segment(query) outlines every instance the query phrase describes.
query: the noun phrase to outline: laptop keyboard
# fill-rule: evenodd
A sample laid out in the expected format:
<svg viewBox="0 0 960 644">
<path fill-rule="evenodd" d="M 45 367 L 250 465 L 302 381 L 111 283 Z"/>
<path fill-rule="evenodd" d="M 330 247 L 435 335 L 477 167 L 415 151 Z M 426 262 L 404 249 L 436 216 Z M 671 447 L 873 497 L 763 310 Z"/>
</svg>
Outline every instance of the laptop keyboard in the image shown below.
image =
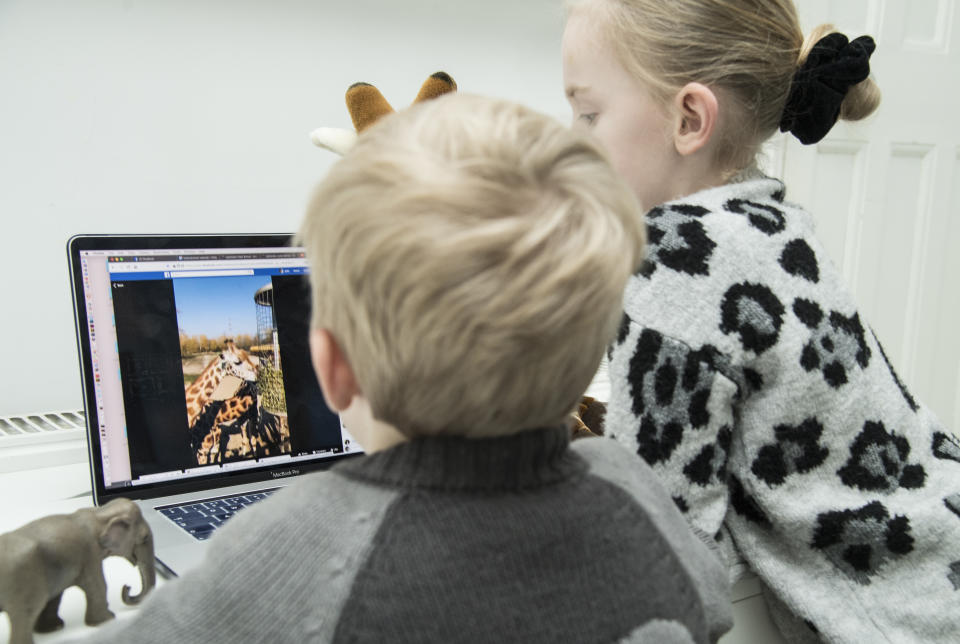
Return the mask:
<svg viewBox="0 0 960 644">
<path fill-rule="evenodd" d="M 227 521 L 238 511 L 243 508 L 266 498 L 279 488 L 272 488 L 234 496 L 201 500 L 178 505 L 157 507 L 158 511 L 199 540 L 207 540 L 217 528 Z"/>
</svg>

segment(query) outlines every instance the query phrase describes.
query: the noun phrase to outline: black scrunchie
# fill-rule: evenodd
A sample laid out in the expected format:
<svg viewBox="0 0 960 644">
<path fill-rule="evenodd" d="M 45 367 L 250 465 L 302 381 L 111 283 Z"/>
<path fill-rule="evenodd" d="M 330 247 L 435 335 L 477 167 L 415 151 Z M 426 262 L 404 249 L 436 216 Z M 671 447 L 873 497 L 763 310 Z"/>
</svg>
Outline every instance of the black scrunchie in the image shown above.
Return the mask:
<svg viewBox="0 0 960 644">
<path fill-rule="evenodd" d="M 804 63 L 796 72 L 780 124 L 780 131 L 789 131 L 804 144 L 816 143 L 826 135 L 839 118 L 841 104 L 850 87 L 866 79 L 869 75 L 869 59 L 876 46 L 874 40 L 868 36 L 862 36 L 850 42 L 842 33 L 831 33 L 819 40 L 813 47 Z"/>
</svg>

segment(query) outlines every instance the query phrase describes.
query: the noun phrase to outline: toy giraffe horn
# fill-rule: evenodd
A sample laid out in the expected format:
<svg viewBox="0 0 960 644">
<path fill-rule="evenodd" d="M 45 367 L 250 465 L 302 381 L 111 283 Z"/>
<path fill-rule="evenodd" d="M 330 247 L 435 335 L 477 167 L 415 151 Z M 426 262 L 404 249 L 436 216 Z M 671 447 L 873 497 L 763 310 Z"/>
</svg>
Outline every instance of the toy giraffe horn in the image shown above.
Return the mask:
<svg viewBox="0 0 960 644">
<path fill-rule="evenodd" d="M 347 107 L 357 133 L 361 132 L 383 116 L 394 111 L 392 107 L 377 88 L 368 83 L 358 82 L 349 87 L 345 96 Z"/>
<path fill-rule="evenodd" d="M 433 74 L 425 81 L 413 102 L 418 102 L 434 98 L 447 93 L 457 90 L 456 82 L 446 72 L 440 71 Z"/>
</svg>

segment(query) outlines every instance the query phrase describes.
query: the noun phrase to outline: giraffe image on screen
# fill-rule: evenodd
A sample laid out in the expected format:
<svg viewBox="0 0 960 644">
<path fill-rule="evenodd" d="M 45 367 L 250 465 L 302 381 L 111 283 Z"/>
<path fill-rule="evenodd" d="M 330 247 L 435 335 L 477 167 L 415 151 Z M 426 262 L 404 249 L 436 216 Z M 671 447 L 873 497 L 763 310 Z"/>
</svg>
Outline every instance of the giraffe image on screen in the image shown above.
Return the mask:
<svg viewBox="0 0 960 644">
<path fill-rule="evenodd" d="M 174 280 L 174 286 L 183 370 L 189 445 L 198 465 L 210 465 L 245 459 L 256 459 L 290 453 L 291 448 L 273 304 L 273 291 L 270 276 L 244 276 L 179 278 Z"/>
</svg>

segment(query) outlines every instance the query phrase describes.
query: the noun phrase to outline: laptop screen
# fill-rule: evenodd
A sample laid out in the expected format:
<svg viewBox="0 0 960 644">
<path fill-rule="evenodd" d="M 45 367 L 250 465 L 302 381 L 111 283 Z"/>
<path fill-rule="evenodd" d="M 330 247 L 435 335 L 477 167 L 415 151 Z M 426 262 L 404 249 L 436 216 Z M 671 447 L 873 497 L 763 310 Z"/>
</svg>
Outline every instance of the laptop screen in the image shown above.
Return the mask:
<svg viewBox="0 0 960 644">
<path fill-rule="evenodd" d="M 185 491 L 296 474 L 341 456 L 361 451 L 338 416 L 326 407 L 309 359 L 308 338 L 310 309 L 306 262 L 302 249 L 287 246 L 287 235 L 203 237 L 82 237 L 71 239 L 70 248 L 94 481 L 100 496 L 145 497 L 171 493 L 171 486 Z"/>
</svg>

